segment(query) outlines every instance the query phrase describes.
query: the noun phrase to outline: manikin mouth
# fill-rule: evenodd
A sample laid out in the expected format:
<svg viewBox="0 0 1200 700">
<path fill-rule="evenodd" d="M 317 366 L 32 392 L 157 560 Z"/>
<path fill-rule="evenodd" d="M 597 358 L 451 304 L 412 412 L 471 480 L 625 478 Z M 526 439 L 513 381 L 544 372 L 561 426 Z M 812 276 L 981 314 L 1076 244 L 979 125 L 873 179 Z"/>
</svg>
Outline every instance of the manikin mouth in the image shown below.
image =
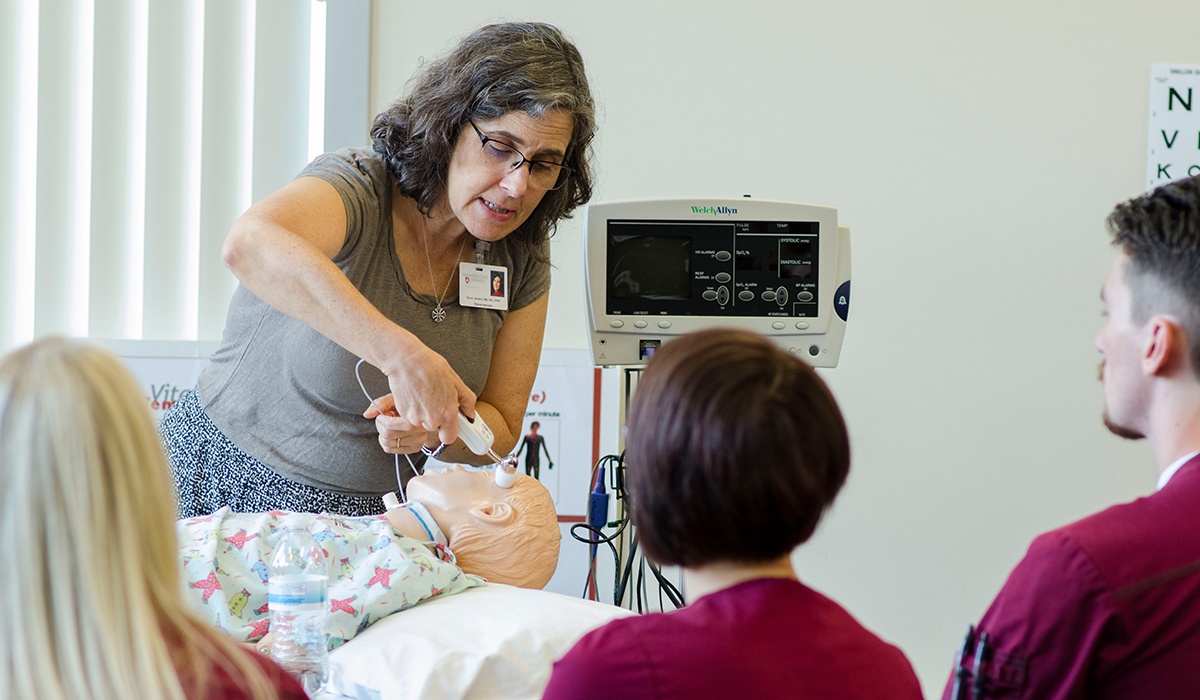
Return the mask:
<svg viewBox="0 0 1200 700">
<path fill-rule="evenodd" d="M 513 210 L 507 209 L 481 198 L 481 200 L 485 205 L 490 210 L 499 214 L 508 214 L 513 212 Z"/>
</svg>

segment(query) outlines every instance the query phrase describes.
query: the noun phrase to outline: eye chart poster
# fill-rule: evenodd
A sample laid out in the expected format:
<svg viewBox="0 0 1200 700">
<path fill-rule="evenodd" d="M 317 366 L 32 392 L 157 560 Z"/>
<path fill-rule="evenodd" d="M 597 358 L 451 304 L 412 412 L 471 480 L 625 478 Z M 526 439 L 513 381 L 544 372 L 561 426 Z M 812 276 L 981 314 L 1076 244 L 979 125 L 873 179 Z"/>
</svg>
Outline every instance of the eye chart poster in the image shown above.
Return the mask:
<svg viewBox="0 0 1200 700">
<path fill-rule="evenodd" d="M 1149 121 L 1149 142 L 1147 166 L 1148 190 L 1179 179 L 1200 175 L 1200 66 L 1154 65 L 1151 73 Z"/>
</svg>

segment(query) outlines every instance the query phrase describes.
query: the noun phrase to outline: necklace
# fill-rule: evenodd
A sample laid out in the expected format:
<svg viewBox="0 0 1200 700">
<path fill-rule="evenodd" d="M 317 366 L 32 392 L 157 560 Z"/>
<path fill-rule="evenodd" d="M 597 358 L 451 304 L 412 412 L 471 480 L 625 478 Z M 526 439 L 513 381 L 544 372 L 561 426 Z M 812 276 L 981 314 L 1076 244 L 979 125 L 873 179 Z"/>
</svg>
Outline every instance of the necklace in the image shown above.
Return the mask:
<svg viewBox="0 0 1200 700">
<path fill-rule="evenodd" d="M 453 266 L 441 295 L 435 295 L 437 302 L 436 306 L 431 313 L 432 320 L 436 323 L 440 323 L 444 321 L 446 317 L 446 313 L 442 306 L 443 298 L 446 294 L 452 280 L 454 271 Z M 422 233 L 423 241 L 427 259 L 427 263 L 430 275 L 432 289 L 436 293 L 436 282 L 434 278 L 432 267 L 431 258 L 428 247 L 427 236 L 425 222 L 425 217 L 421 216 Z M 466 240 L 470 235 L 464 235 L 463 241 L 458 252 L 457 259 L 461 259 L 461 253 L 465 245 Z"/>
</svg>

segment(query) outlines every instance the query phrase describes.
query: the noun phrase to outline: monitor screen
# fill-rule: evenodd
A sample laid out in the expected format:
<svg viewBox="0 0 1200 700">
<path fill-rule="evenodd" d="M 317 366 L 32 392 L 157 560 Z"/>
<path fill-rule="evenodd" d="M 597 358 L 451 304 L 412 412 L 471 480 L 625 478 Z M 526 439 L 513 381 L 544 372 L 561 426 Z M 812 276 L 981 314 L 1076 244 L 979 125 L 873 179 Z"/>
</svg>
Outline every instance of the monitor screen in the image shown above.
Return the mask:
<svg viewBox="0 0 1200 700">
<path fill-rule="evenodd" d="M 691 238 L 682 236 L 656 235 L 615 235 L 610 239 L 609 260 L 609 287 L 611 296 L 616 299 L 689 299 L 691 295 Z"/>
<path fill-rule="evenodd" d="M 819 223 L 811 221 L 692 221 L 611 219 L 607 223 L 607 293 L 606 314 L 619 315 L 751 317 L 772 316 L 815 318 L 818 314 L 818 277 Z"/>
</svg>

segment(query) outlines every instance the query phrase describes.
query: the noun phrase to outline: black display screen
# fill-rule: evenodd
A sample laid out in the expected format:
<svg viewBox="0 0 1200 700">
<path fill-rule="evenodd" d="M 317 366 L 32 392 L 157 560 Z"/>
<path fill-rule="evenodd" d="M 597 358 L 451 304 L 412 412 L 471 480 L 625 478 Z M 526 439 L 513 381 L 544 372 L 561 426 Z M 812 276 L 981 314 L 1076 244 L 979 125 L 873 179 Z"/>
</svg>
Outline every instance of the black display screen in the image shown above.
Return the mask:
<svg viewBox="0 0 1200 700">
<path fill-rule="evenodd" d="M 648 328 L 651 323 L 664 328 L 670 327 L 669 319 L 650 321 L 637 316 L 741 316 L 814 318 L 818 316 L 820 224 L 810 221 L 747 221 L 609 220 L 607 224 L 606 259 L 606 311 L 609 315 L 635 318 L 610 320 L 614 328 Z"/>
<path fill-rule="evenodd" d="M 609 294 L 613 299 L 687 300 L 691 298 L 691 264 L 692 242 L 690 237 L 670 236 L 613 235 L 610 240 L 609 261 Z"/>
</svg>

